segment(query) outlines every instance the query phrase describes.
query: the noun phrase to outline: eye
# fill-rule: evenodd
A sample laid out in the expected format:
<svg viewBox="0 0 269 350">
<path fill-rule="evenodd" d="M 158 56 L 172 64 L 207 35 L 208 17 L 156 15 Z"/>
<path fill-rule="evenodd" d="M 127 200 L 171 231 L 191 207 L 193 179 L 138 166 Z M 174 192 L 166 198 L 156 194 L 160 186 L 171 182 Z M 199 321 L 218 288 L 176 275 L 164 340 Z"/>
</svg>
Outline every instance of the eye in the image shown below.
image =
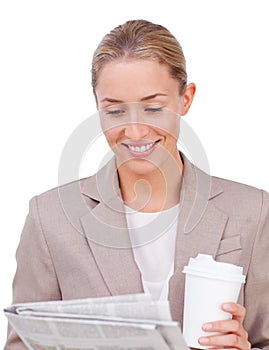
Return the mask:
<svg viewBox="0 0 269 350">
<path fill-rule="evenodd" d="M 159 112 L 163 110 L 162 107 L 149 107 L 144 109 L 146 110 L 144 111 L 149 112 L 154 112 L 152 113 L 156 112 Z"/>
<path fill-rule="evenodd" d="M 107 110 L 106 109 L 105 114 L 109 115 L 116 116 L 122 115 L 125 111 L 124 110 L 116 109 L 114 110 L 110 109 L 112 110 Z"/>
</svg>

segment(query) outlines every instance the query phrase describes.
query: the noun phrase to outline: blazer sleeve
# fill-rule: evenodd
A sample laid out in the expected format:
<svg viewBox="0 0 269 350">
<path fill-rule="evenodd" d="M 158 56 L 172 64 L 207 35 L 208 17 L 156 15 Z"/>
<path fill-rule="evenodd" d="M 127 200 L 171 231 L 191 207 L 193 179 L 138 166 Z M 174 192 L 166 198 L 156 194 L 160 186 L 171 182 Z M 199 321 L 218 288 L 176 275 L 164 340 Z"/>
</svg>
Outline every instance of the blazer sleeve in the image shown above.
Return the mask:
<svg viewBox="0 0 269 350">
<path fill-rule="evenodd" d="M 252 254 L 245 289 L 245 302 L 246 312 L 247 312 L 244 325 L 249 334 L 249 340 L 252 345 L 253 349 L 260 349 L 269 350 L 269 194 L 262 190 L 262 203 L 259 222 L 256 236 L 252 251 Z"/>
<path fill-rule="evenodd" d="M 16 252 L 17 268 L 13 282 L 13 303 L 42 301 L 57 300 L 61 300 L 61 294 L 56 274 L 41 223 L 38 211 L 38 197 L 33 197 L 30 201 L 29 206 L 29 210 L 21 236 L 19 245 Z M 4 350 L 24 350 L 26 347 L 17 335 L 10 325 L 8 327 L 8 333 L 7 340 Z"/>
</svg>

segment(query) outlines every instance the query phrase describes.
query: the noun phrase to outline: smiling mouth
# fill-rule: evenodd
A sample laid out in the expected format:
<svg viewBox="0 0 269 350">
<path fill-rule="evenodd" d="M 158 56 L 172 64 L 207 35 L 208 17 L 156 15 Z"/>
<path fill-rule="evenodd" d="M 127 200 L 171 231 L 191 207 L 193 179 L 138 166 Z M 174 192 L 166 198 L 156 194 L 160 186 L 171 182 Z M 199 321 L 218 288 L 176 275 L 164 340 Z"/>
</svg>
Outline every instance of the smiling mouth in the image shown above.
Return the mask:
<svg viewBox="0 0 269 350">
<path fill-rule="evenodd" d="M 136 144 L 130 145 L 132 144 L 122 144 L 126 147 L 127 147 L 130 152 L 133 156 L 144 157 L 150 154 L 155 148 L 157 144 L 161 140 L 157 140 L 157 141 L 141 145 Z"/>
</svg>

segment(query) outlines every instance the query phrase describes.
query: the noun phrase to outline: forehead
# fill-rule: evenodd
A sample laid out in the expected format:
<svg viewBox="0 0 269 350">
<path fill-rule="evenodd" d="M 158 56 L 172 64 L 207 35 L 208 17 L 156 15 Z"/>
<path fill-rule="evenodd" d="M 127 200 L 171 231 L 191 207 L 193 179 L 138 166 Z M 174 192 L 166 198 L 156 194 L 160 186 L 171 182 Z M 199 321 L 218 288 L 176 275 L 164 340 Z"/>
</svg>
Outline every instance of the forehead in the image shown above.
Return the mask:
<svg viewBox="0 0 269 350">
<path fill-rule="evenodd" d="M 144 97 L 158 92 L 169 95 L 175 91 L 178 95 L 179 82 L 171 77 L 167 66 L 154 60 L 145 59 L 123 59 L 110 62 L 105 64 L 99 74 L 96 90 L 97 99 L 100 101 L 104 98 L 108 97 L 128 102 L 138 101 Z"/>
</svg>

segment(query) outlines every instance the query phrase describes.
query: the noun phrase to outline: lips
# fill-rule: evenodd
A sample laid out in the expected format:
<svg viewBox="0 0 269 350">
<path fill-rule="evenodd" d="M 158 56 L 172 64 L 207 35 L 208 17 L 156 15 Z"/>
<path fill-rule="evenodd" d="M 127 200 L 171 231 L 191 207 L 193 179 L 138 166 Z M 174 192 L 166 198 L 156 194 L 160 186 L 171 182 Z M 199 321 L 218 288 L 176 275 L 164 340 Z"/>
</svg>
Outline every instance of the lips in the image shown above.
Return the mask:
<svg viewBox="0 0 269 350">
<path fill-rule="evenodd" d="M 132 156 L 137 157 L 143 157 L 147 156 L 153 152 L 156 147 L 157 143 L 161 140 L 158 140 L 153 142 L 141 144 L 126 144 L 124 143 L 123 145 L 128 148 L 128 149 L 132 155 Z"/>
<path fill-rule="evenodd" d="M 130 150 L 134 152 L 141 153 L 146 151 L 153 147 L 154 143 L 150 143 L 150 144 L 139 146 L 127 145 Z"/>
</svg>

